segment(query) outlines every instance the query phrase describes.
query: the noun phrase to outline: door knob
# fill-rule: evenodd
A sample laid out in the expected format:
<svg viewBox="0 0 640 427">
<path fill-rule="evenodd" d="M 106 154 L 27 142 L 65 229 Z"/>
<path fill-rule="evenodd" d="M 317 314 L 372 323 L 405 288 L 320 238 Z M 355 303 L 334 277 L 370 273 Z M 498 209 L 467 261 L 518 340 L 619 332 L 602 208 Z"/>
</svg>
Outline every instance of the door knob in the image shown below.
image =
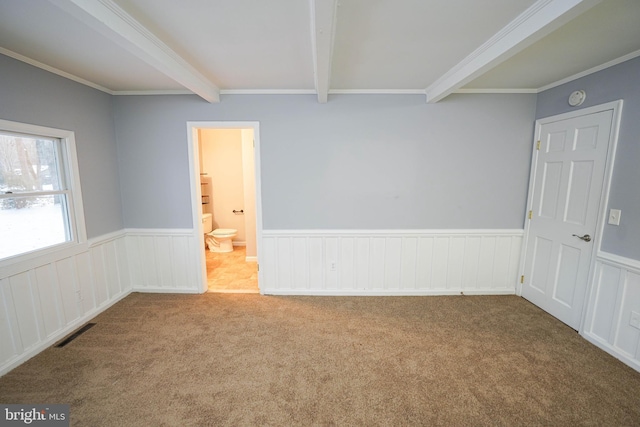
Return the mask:
<svg viewBox="0 0 640 427">
<path fill-rule="evenodd" d="M 577 237 L 580 239 L 586 242 L 592 241 L 591 240 L 591 236 L 587 234 L 583 235 L 585 236 L 580 236 L 575 234 L 571 235 Z"/>
</svg>

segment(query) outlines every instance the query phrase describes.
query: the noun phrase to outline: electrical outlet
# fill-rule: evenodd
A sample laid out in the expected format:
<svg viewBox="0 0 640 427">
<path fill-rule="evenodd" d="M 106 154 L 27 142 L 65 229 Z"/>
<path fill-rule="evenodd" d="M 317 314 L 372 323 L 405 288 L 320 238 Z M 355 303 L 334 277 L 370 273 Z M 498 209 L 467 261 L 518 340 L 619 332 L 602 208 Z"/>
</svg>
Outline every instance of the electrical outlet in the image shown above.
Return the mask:
<svg viewBox="0 0 640 427">
<path fill-rule="evenodd" d="M 635 328 L 640 329 L 640 313 L 632 311 L 631 314 L 630 325 Z"/>
<path fill-rule="evenodd" d="M 620 223 L 621 214 L 621 210 L 615 209 L 610 209 L 609 217 L 608 219 L 608 223 L 612 225 L 619 225 Z"/>
<path fill-rule="evenodd" d="M 330 271 L 336 271 L 336 263 L 335 261 L 331 261 L 330 264 Z"/>
</svg>

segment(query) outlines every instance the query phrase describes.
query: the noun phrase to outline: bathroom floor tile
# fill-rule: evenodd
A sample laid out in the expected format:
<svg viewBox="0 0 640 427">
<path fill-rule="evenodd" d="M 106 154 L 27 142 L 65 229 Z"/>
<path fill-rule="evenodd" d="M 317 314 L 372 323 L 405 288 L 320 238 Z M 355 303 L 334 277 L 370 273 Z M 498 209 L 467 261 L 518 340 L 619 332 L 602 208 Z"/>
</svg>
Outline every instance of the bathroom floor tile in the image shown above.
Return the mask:
<svg viewBox="0 0 640 427">
<path fill-rule="evenodd" d="M 246 247 L 234 247 L 234 251 L 229 253 L 216 253 L 206 250 L 206 259 L 208 290 L 209 292 L 248 293 L 259 293 L 257 274 L 257 262 L 245 262 L 246 252 Z"/>
</svg>

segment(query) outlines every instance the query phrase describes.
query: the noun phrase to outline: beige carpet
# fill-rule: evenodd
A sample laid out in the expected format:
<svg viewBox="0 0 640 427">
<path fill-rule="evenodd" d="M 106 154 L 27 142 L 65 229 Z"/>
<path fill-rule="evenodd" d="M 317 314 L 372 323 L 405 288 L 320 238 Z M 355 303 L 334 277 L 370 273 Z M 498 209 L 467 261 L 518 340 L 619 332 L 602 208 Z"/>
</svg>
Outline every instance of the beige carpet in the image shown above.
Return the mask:
<svg viewBox="0 0 640 427">
<path fill-rule="evenodd" d="M 610 426 L 640 426 L 640 374 L 585 341 L 575 332 L 519 297 L 268 297 L 251 294 L 208 294 L 200 295 L 133 294 L 93 320 L 98 324 L 61 349 L 53 346 L 0 379 L 0 403 L 69 403 L 73 426 L 149 426 L 288 425 L 387 426 L 416 425 L 479 426 L 487 425 Z"/>
</svg>

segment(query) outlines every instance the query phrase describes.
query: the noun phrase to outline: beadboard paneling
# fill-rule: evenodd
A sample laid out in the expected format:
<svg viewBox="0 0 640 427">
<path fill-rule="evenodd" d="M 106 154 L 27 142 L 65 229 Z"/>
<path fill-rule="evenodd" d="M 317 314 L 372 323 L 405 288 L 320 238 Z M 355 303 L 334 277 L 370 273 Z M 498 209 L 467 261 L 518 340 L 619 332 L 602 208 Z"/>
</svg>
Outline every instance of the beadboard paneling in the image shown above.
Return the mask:
<svg viewBox="0 0 640 427">
<path fill-rule="evenodd" d="M 4 271 L 0 280 L 0 376 L 62 338 L 131 292 L 131 283 L 128 277 L 127 257 L 124 251 L 124 233 L 120 232 L 94 239 L 71 255 L 66 251 L 58 253 L 52 252 L 40 258 L 38 262 L 30 261 L 21 267 L 17 264 Z"/>
<path fill-rule="evenodd" d="M 640 372 L 640 329 L 630 325 L 632 311 L 640 314 L 640 261 L 633 260 L 606 253 L 599 253 L 596 259 L 596 266 L 583 334 L 586 339 L 618 358 Z"/>
<path fill-rule="evenodd" d="M 126 233 L 126 251 L 129 261 L 128 266 L 133 290 L 140 292 L 181 293 L 200 293 L 202 285 L 198 278 L 198 261 L 196 257 L 201 255 L 194 253 L 193 230 L 152 229 L 128 229 Z"/>
<path fill-rule="evenodd" d="M 261 288 L 265 294 L 354 295 L 434 295 L 457 294 L 515 294 L 520 250 L 523 234 L 523 230 L 354 230 L 343 231 L 321 230 L 264 230 L 263 235 L 263 260 L 260 267 L 264 274 Z"/>
</svg>

